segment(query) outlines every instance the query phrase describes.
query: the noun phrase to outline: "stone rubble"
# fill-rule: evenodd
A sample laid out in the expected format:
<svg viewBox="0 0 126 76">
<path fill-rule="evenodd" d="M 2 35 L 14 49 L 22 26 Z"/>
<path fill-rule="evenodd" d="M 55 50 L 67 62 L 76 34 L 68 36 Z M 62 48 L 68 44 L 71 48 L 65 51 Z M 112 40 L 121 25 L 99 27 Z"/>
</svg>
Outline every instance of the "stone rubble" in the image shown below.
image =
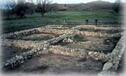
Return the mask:
<svg viewBox="0 0 126 76">
<path fill-rule="evenodd" d="M 77 29 L 75 28 L 83 28 L 83 27 L 87 29 L 87 28 L 92 29 L 96 29 L 96 28 L 104 30 L 104 29 L 115 30 L 113 29 L 118 30 L 118 28 L 107 28 L 92 26 L 87 26 L 89 27 L 84 26 L 80 25 L 82 26 L 78 26 L 70 29 L 57 29 L 45 27 L 33 28 L 34 29 L 25 30 L 17 32 L 5 34 L 4 34 L 0 37 L 3 39 L 7 38 L 12 39 L 21 39 L 22 37 L 34 34 L 38 34 L 42 33 L 45 34 L 43 33 L 48 34 L 62 35 L 65 34 L 76 34 L 84 36 L 100 37 L 107 37 L 105 36 L 110 37 L 108 36 L 112 37 L 117 35 L 118 36 L 122 35 L 120 33 L 112 34 L 112 35 L 107 33 L 97 32 L 82 31 L 80 31 Z M 56 28 L 60 28 L 62 27 L 58 27 Z"/>
<path fill-rule="evenodd" d="M 85 59 L 91 58 L 95 60 L 100 60 L 104 62 L 107 61 L 108 58 L 106 54 L 98 52 L 91 51 L 87 51 L 83 49 L 75 49 L 64 47 L 63 47 L 59 45 L 60 46 L 52 46 L 49 48 L 49 52 L 56 54 L 58 54 L 70 56 L 78 57 L 83 58 L 87 58 Z"/>
<path fill-rule="evenodd" d="M 83 49 L 79 49 L 75 48 L 75 49 L 70 48 L 58 45 L 57 43 L 62 42 L 74 43 L 73 37 L 76 35 L 80 35 L 85 37 L 119 37 L 123 34 L 119 33 L 109 34 L 105 32 L 106 33 L 98 32 L 82 31 L 78 30 L 82 28 L 85 29 L 102 30 L 109 31 L 113 29 L 114 31 L 119 29 L 118 27 L 117 29 L 112 27 L 111 28 L 107 28 L 92 26 L 85 26 L 79 25 L 81 26 L 74 27 L 70 29 L 68 27 L 58 26 L 50 26 L 35 28 L 12 33 L 2 35 L 1 38 L 3 39 L 2 42 L 2 46 L 16 47 L 17 48 L 22 49 L 26 49 L 29 51 L 26 51 L 20 54 L 13 57 L 9 60 L 7 60 L 4 64 L 3 68 L 6 69 L 13 69 L 19 66 L 25 62 L 26 61 L 36 56 L 38 56 L 42 54 L 46 54 L 50 53 L 64 55 L 68 56 L 72 56 L 82 58 L 88 59 L 91 58 L 95 60 L 99 60 L 103 62 L 107 62 L 107 61 L 111 60 L 112 61 L 113 60 L 112 56 L 110 60 L 110 57 L 113 54 L 107 54 L 109 55 L 99 52 L 91 51 L 87 51 Z M 34 34 L 42 34 L 40 33 L 45 34 L 55 35 L 59 36 L 45 41 L 31 41 L 19 40 L 23 37 L 28 36 Z M 19 39 L 17 40 L 12 40 L 14 39 Z M 109 63 L 109 67 L 111 66 Z M 114 54 L 113 51 L 112 53 Z M 115 54 L 114 57 L 115 59 Z M 116 59 L 118 60 L 117 57 Z"/>
<path fill-rule="evenodd" d="M 113 53 L 108 54 L 108 60 L 104 65 L 102 71 L 97 75 L 99 76 L 103 76 L 103 74 L 106 76 L 107 74 L 111 75 L 108 73 L 113 72 L 114 72 L 115 75 L 116 73 L 116 72 L 119 66 L 119 64 L 121 60 L 121 59 L 124 54 L 126 48 L 125 44 L 126 45 L 124 41 L 123 43 L 125 36 L 122 36 L 116 46 L 112 52 Z M 111 74 L 112 76 L 112 73 Z"/>
<path fill-rule="evenodd" d="M 60 41 L 61 41 L 65 38 L 71 36 L 69 35 L 63 34 L 65 35 L 62 35 L 58 37 L 48 40 L 42 43 L 40 42 L 41 43 L 32 42 L 26 42 L 28 43 L 24 45 L 23 43 L 21 45 L 19 40 L 18 42 L 17 41 L 13 41 L 12 40 L 12 44 L 10 40 L 10 43 L 9 40 L 5 40 L 7 41 L 3 40 L 5 41 L 4 44 L 5 45 L 12 46 L 16 46 L 16 47 L 20 48 L 18 47 L 22 48 L 22 47 L 26 49 L 31 48 L 33 48 L 29 51 L 27 51 L 22 54 L 14 56 L 14 57 L 9 60 L 7 60 L 4 64 L 3 68 L 9 69 L 13 69 L 23 63 L 24 63 L 24 61 L 28 60 L 26 59 L 30 59 L 34 56 L 37 56 L 43 53 L 47 53 L 48 53 L 48 49 L 46 49 L 50 47 L 49 46 L 59 42 Z M 18 44 L 19 41 L 19 45 L 16 44 Z M 13 43 L 16 43 L 15 45 Z M 34 44 L 36 43 L 37 45 Z M 26 41 L 22 41 L 24 42 Z M 34 45 L 31 45 L 32 44 Z M 43 51 L 44 49 L 44 52 Z"/>
<path fill-rule="evenodd" d="M 116 27 L 112 27 L 108 26 L 110 27 L 105 27 L 105 28 L 102 26 L 98 27 L 95 25 L 82 25 L 74 27 L 74 29 L 78 29 L 79 31 L 79 29 L 88 30 L 101 31 L 119 31 L 119 32 L 123 31 L 121 27 L 118 27 L 114 28 Z"/>
</svg>

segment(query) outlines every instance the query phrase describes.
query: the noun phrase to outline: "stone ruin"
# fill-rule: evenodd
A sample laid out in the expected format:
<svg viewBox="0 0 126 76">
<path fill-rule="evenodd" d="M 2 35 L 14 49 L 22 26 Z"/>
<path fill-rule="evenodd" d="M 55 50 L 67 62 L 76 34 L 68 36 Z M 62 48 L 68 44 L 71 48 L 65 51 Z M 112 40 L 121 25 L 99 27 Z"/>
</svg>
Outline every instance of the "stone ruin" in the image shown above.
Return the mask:
<svg viewBox="0 0 126 76">
<path fill-rule="evenodd" d="M 27 72 L 25 71 L 32 72 L 44 72 L 42 71 L 51 72 L 56 72 L 61 73 L 65 71 L 80 72 L 92 72 L 96 73 L 100 75 L 109 72 L 116 72 L 120 66 L 120 62 L 122 61 L 122 54 L 123 56 L 125 45 L 124 47 L 123 40 L 124 40 L 123 31 L 121 27 L 98 27 L 94 25 L 80 25 L 72 27 L 65 26 L 61 25 L 62 26 L 56 25 L 48 25 L 48 26 L 30 29 L 1 35 L 2 42 L 1 46 L 3 47 L 3 61 L 2 65 L 3 67 L 3 71 L 10 71 L 15 70 L 22 71 Z M 12 56 L 9 55 L 12 54 Z"/>
</svg>

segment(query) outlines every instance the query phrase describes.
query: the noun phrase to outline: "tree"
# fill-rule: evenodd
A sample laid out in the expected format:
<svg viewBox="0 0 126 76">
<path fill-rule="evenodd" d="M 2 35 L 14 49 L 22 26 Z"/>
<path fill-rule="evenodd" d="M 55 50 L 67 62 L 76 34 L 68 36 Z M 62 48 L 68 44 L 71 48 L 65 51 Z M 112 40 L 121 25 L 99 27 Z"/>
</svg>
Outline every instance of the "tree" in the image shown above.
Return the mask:
<svg viewBox="0 0 126 76">
<path fill-rule="evenodd" d="M 22 3 L 18 3 L 15 7 L 14 10 L 14 14 L 17 16 L 21 18 L 24 17 L 28 8 L 28 7 L 25 3 L 21 2 Z"/>
<path fill-rule="evenodd" d="M 113 9 L 116 13 L 120 13 L 121 9 L 121 4 L 120 0 L 118 0 L 114 3 L 113 8 Z"/>
<path fill-rule="evenodd" d="M 51 6 L 51 1 L 49 0 L 38 0 L 37 4 L 38 2 L 37 7 L 37 12 L 40 12 L 43 17 L 44 15 L 44 14 L 50 11 L 51 11 L 52 7 Z"/>
<path fill-rule="evenodd" d="M 30 3 L 28 2 L 24 4 L 27 6 L 26 14 L 31 14 L 32 15 L 35 11 L 35 7 L 36 7 L 34 3 Z"/>
</svg>

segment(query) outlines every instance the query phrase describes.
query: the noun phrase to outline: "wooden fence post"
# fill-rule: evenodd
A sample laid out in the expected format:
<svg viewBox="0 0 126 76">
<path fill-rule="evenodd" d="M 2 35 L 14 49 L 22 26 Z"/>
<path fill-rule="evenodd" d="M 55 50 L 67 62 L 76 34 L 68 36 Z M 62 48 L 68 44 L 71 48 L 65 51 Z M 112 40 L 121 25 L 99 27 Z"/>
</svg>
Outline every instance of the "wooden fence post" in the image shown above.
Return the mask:
<svg viewBox="0 0 126 76">
<path fill-rule="evenodd" d="M 95 19 L 95 25 L 98 25 L 98 19 Z"/>
<path fill-rule="evenodd" d="M 88 25 L 88 19 L 85 20 L 86 23 L 84 24 Z"/>
</svg>

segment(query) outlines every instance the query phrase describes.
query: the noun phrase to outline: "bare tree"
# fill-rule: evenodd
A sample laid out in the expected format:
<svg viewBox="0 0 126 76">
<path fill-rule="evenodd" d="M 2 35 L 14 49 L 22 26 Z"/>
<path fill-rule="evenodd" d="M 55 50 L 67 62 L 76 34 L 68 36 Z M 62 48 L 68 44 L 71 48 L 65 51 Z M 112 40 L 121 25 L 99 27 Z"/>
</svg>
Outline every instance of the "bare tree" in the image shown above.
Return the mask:
<svg viewBox="0 0 126 76">
<path fill-rule="evenodd" d="M 44 14 L 50 11 L 51 11 L 52 7 L 51 6 L 51 1 L 49 0 L 37 0 L 38 5 L 37 6 L 37 11 L 41 13 L 42 16 L 44 16 Z"/>
</svg>

